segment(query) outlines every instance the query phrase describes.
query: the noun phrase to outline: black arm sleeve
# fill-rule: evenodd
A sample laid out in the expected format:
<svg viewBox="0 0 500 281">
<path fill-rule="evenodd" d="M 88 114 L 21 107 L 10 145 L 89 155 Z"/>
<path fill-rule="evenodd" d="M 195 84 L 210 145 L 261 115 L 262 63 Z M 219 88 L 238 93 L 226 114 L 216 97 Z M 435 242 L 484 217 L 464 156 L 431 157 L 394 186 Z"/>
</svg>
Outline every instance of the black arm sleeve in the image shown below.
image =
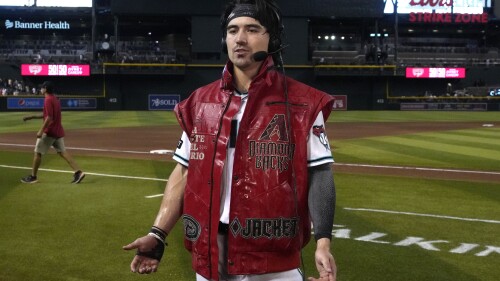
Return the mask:
<svg viewBox="0 0 500 281">
<path fill-rule="evenodd" d="M 309 190 L 308 203 L 310 215 L 313 223 L 314 231 L 314 236 L 316 241 L 321 238 L 332 238 L 332 233 L 336 200 L 336 194 L 333 173 L 330 163 L 309 168 Z"/>
</svg>

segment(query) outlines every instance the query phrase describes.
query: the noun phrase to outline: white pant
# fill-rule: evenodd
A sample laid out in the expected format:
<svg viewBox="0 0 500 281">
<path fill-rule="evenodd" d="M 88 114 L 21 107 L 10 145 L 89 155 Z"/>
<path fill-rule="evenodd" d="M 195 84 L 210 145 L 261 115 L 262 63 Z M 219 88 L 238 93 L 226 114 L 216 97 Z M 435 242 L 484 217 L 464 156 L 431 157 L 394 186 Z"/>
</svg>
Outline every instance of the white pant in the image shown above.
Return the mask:
<svg viewBox="0 0 500 281">
<path fill-rule="evenodd" d="M 227 235 L 218 234 L 219 260 L 219 269 L 218 267 L 220 281 L 302 281 L 304 280 L 300 270 L 296 269 L 280 272 L 264 274 L 242 275 L 231 275 L 227 274 L 227 270 L 225 261 L 227 260 Z M 210 281 L 198 274 L 196 274 L 196 281 Z"/>
</svg>

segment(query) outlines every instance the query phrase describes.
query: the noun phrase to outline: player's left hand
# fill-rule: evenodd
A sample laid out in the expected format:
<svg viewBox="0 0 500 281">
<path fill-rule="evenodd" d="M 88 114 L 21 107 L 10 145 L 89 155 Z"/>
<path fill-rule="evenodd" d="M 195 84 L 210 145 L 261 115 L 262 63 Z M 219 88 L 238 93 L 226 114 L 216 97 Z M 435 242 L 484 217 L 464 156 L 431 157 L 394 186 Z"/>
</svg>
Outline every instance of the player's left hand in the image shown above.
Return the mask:
<svg viewBox="0 0 500 281">
<path fill-rule="evenodd" d="M 315 254 L 315 261 L 317 269 L 319 273 L 319 278 L 311 277 L 308 278 L 309 281 L 336 281 L 337 269 L 335 261 L 333 256 L 330 252 L 329 248 L 317 248 Z"/>
</svg>

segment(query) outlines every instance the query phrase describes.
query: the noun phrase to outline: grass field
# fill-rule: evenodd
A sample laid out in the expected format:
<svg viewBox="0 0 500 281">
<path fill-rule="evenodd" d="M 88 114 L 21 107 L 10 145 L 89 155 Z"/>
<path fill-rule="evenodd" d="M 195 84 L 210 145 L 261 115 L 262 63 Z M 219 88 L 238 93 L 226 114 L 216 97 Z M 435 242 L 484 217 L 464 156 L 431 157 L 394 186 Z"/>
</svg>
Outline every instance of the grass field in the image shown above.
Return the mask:
<svg viewBox="0 0 500 281">
<path fill-rule="evenodd" d="M 32 147 L 22 151 L 13 151 L 3 144 L 3 137 L 10 133 L 37 132 L 39 122 L 21 123 L 22 112 L 1 112 L 0 117 L 0 257 L 0 280 L 110 280 L 194 280 L 189 254 L 183 249 L 181 224 L 168 237 L 169 244 L 158 272 L 147 277 L 129 273 L 129 266 L 133 253 L 123 251 L 121 247 L 149 231 L 162 197 L 147 197 L 162 193 L 165 181 L 174 165 L 171 160 L 102 157 L 74 154 L 79 164 L 84 167 L 88 175 L 80 185 L 70 185 L 71 174 L 66 164 L 53 153 L 45 156 L 40 173 L 41 182 L 33 185 L 20 184 L 19 178 L 29 174 L 32 158 Z M 422 177 L 340 172 L 335 175 L 337 187 L 337 205 L 332 249 L 337 260 L 339 281 L 362 280 L 439 280 L 459 281 L 486 280 L 500 280 L 500 181 L 440 179 Z M 333 112 L 329 124 L 347 122 L 481 122 L 495 124 L 491 127 L 348 139 L 332 141 L 336 163 L 392 165 L 475 171 L 500 174 L 500 112 L 363 112 Z M 63 112 L 66 131 L 90 128 L 133 127 L 158 126 L 177 123 L 170 112 Z M 312 241 L 303 252 L 307 277 L 316 274 L 313 261 L 314 245 Z"/>
</svg>

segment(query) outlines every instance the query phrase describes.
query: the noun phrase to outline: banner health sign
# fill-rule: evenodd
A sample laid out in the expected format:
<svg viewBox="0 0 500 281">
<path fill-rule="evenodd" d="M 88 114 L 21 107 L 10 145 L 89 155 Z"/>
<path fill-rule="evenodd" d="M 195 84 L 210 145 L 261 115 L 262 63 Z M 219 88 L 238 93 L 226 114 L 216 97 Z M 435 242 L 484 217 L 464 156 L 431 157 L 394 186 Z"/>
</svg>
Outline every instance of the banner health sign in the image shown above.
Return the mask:
<svg viewBox="0 0 500 281">
<path fill-rule="evenodd" d="M 97 101 L 96 98 L 60 98 L 61 106 L 62 109 L 72 109 L 70 110 L 79 109 L 96 109 L 97 105 Z"/>
<path fill-rule="evenodd" d="M 33 22 L 21 21 L 16 19 L 14 20 L 10 19 L 6 19 L 4 23 L 5 27 L 5 29 L 23 29 L 46 30 L 68 30 L 72 27 L 69 25 L 71 24 L 66 21 L 60 21 L 56 22 L 48 21 L 43 21 Z"/>
<path fill-rule="evenodd" d="M 149 105 L 148 109 L 151 110 L 173 110 L 176 104 L 180 102 L 180 95 L 158 95 L 153 94 L 149 95 Z"/>
<path fill-rule="evenodd" d="M 44 98 L 7 98 L 7 109 L 43 109 L 44 102 Z M 97 102 L 95 98 L 60 98 L 61 108 L 64 109 L 96 109 Z"/>
</svg>

